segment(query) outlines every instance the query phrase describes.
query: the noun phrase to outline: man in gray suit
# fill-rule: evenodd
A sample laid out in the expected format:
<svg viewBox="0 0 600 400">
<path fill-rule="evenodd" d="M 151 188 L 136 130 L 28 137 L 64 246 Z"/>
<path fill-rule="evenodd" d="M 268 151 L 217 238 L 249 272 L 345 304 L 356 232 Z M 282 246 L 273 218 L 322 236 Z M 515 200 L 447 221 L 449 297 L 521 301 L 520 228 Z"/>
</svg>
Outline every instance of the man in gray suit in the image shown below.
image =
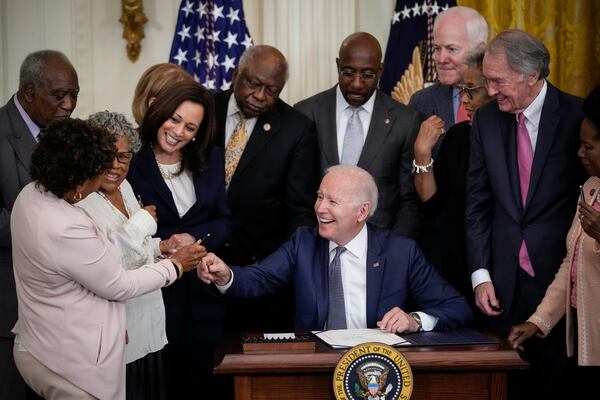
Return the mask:
<svg viewBox="0 0 600 400">
<path fill-rule="evenodd" d="M 356 165 L 368 171 L 374 178 L 379 189 L 379 207 L 369 221 L 380 228 L 391 229 L 397 233 L 411 237 L 416 237 L 419 217 L 419 208 L 412 180 L 413 145 L 420 123 L 419 113 L 397 102 L 376 88 L 383 70 L 381 47 L 376 38 L 367 33 L 359 32 L 347 37 L 342 43 L 336 60 L 338 72 L 338 85 L 298 103 L 294 106 L 315 122 L 320 153 L 321 174 L 329 167 L 340 163 Z"/>
<path fill-rule="evenodd" d="M 58 51 L 44 50 L 28 54 L 21 66 L 18 92 L 0 109 L 0 400 L 15 400 L 36 397 L 31 390 L 26 395 L 26 386 L 15 366 L 13 356 L 13 335 L 11 331 L 17 319 L 17 304 L 12 266 L 10 216 L 13 204 L 20 190 L 31 181 L 29 170 L 32 150 L 41 129 L 53 121 L 69 118 L 76 105 L 79 88 L 77 74 L 67 57 Z"/>
<path fill-rule="evenodd" d="M 433 37 L 433 56 L 439 81 L 433 85 L 414 93 L 409 101 L 409 105 L 418 110 L 422 115 L 423 120 L 435 114 L 444 121 L 446 130 L 456 123 L 461 122 L 466 116 L 459 119 L 460 92 L 463 84 L 464 74 L 467 68 L 463 60 L 465 54 L 477 47 L 486 45 L 488 34 L 488 25 L 484 18 L 475 10 L 469 7 L 458 6 L 449 8 L 438 15 L 434 22 Z"/>
</svg>

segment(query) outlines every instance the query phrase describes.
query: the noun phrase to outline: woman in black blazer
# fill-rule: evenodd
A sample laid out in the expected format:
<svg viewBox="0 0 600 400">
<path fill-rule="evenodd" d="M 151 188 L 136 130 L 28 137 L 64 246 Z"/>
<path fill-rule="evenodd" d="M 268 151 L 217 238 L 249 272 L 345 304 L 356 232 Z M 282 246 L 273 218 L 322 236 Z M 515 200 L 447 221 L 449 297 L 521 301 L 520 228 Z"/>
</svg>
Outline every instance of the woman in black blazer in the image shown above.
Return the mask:
<svg viewBox="0 0 600 400">
<path fill-rule="evenodd" d="M 191 242 L 201 240 L 208 251 L 218 248 L 227 240 L 232 228 L 224 181 L 224 158 L 222 149 L 213 147 L 215 131 L 214 102 L 212 96 L 205 88 L 193 81 L 174 83 L 159 93 L 144 117 L 140 130 L 143 147 L 131 162 L 128 180 L 144 205 L 155 204 L 158 221 L 157 237 L 165 239 L 176 233 L 185 233 L 186 241 Z M 165 347 L 168 388 L 167 398 L 188 398 L 216 387 L 212 373 L 214 347 L 222 338 L 225 309 L 223 300 L 211 292 L 208 286 L 190 274 L 163 292 L 166 312 L 166 328 L 169 344 Z"/>
</svg>

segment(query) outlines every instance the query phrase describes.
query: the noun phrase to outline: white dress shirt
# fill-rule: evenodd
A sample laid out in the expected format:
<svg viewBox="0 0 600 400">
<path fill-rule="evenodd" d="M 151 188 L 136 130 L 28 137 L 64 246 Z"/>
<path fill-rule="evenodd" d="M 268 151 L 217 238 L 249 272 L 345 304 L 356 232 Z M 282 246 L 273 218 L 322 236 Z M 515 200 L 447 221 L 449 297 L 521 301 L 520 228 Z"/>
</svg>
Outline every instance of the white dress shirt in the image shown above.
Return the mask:
<svg viewBox="0 0 600 400">
<path fill-rule="evenodd" d="M 190 170 L 184 169 L 179 175 L 175 176 L 171 179 L 163 179 L 170 190 L 172 194 L 176 208 L 180 217 L 183 217 L 187 212 L 195 203 L 197 199 L 193 180 L 193 176 Z M 176 174 L 180 169 L 180 163 L 172 164 L 171 165 L 163 164 L 157 162 L 160 168 L 167 173 Z"/>
</svg>

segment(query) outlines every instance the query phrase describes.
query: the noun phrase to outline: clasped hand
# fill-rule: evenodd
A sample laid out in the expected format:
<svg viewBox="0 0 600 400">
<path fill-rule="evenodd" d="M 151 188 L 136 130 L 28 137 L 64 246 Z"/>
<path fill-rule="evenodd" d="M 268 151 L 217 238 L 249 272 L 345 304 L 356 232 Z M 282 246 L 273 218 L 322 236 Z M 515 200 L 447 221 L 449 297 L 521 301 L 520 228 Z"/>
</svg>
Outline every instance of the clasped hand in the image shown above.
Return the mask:
<svg viewBox="0 0 600 400">
<path fill-rule="evenodd" d="M 419 326 L 413 317 L 398 307 L 394 307 L 383 316 L 382 320 L 377 322 L 377 326 L 382 329 L 392 333 L 410 333 L 419 331 Z"/>
<path fill-rule="evenodd" d="M 227 264 L 224 262 L 213 253 L 209 253 L 202 259 L 202 263 L 198 267 L 197 272 L 199 279 L 208 284 L 213 283 L 220 286 L 226 285 L 231 279 L 231 271 Z"/>
</svg>

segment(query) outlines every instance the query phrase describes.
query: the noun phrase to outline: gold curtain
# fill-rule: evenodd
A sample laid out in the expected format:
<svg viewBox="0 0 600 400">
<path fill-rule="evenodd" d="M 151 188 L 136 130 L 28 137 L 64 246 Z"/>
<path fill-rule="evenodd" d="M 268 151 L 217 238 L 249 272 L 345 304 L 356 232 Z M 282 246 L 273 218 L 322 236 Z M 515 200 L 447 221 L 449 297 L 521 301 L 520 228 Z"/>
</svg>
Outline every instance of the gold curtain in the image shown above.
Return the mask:
<svg viewBox="0 0 600 400">
<path fill-rule="evenodd" d="M 550 53 L 551 60 L 549 81 L 562 90 L 585 98 L 591 90 L 600 83 L 600 0 L 458 0 L 458 4 L 476 9 L 486 18 L 490 27 L 490 39 L 503 30 L 511 28 L 523 29 L 543 41 Z"/>
</svg>

